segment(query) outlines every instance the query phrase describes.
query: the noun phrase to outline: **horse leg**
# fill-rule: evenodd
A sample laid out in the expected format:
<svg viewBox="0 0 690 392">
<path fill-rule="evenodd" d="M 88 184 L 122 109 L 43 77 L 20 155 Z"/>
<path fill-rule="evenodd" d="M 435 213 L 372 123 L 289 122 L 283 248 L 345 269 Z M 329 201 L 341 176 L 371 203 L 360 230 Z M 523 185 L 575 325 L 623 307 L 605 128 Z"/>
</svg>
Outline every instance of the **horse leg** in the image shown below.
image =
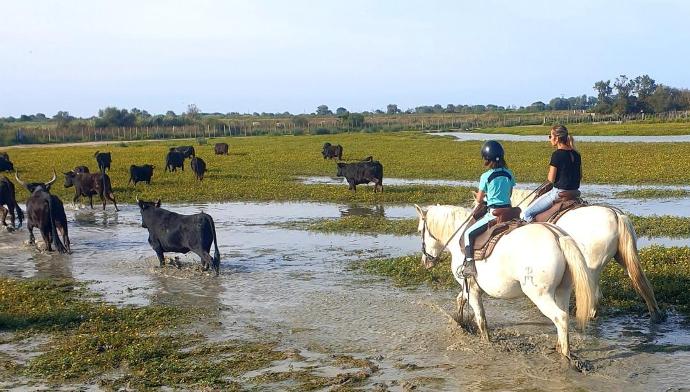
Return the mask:
<svg viewBox="0 0 690 392">
<path fill-rule="evenodd" d="M 464 293 L 466 292 L 462 288 L 456 299 L 457 307 L 457 314 L 456 319 L 458 323 L 458 324 L 463 325 L 464 323 L 464 308 L 467 303 L 467 301 L 465 298 Z"/>
<path fill-rule="evenodd" d="M 556 303 L 560 309 L 569 314 L 569 309 L 570 299 L 573 289 L 573 283 L 571 274 L 566 273 L 560 283 L 556 289 L 555 294 L 555 299 Z"/>
<path fill-rule="evenodd" d="M 485 313 L 481 297 L 482 296 L 482 292 L 475 280 L 472 278 L 467 281 L 470 289 L 470 295 L 469 302 L 474 312 L 475 316 L 475 321 L 477 325 L 481 339 L 485 341 L 489 341 L 488 327 L 486 322 Z"/>
<path fill-rule="evenodd" d="M 556 346 L 556 351 L 560 353 L 565 357 L 570 359 L 569 344 L 569 332 L 568 327 L 569 319 L 568 312 L 560 308 L 556 301 L 547 290 L 534 288 L 534 289 L 523 287 L 523 291 L 535 304 L 543 314 L 553 322 L 556 327 L 558 338 Z"/>
</svg>

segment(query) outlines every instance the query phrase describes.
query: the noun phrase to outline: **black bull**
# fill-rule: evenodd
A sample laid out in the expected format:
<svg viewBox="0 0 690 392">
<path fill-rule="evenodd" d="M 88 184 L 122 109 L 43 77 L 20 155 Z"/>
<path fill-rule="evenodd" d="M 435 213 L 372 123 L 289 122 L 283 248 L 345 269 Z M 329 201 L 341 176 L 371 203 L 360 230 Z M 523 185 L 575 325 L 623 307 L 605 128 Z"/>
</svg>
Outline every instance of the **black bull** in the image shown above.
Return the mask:
<svg viewBox="0 0 690 392">
<path fill-rule="evenodd" d="M 195 151 L 193 146 L 180 146 L 176 147 L 170 148 L 170 151 L 176 151 L 182 153 L 185 159 L 193 156 L 195 156 Z"/>
<path fill-rule="evenodd" d="M 98 194 L 102 202 L 103 208 L 105 211 L 106 202 L 106 198 L 114 204 L 116 211 L 119 211 L 113 192 L 110 177 L 104 173 L 76 173 L 72 171 L 64 173 L 65 179 L 64 188 L 74 186 L 75 190 L 75 195 L 73 201 L 76 203 L 83 195 L 89 198 L 90 207 L 93 208 L 93 196 Z"/>
<path fill-rule="evenodd" d="M 226 143 L 216 143 L 214 147 L 214 151 L 216 155 L 228 155 L 229 147 L 230 146 Z"/>
<path fill-rule="evenodd" d="M 10 172 L 14 171 L 14 167 L 12 162 L 5 158 L 1 156 L 0 157 L 0 172 L 4 171 L 8 171 Z"/>
<path fill-rule="evenodd" d="M 96 159 L 99 169 L 101 172 L 105 172 L 107 170 L 105 169 L 110 170 L 111 162 L 112 162 L 111 153 L 107 152 L 108 153 L 96 151 L 97 152 L 93 155 Z"/>
<path fill-rule="evenodd" d="M 137 182 L 146 182 L 149 186 L 151 183 L 151 179 L 153 175 L 154 165 L 146 164 L 141 166 L 133 165 L 130 166 L 130 178 L 128 184 L 132 183 L 136 186 Z"/>
<path fill-rule="evenodd" d="M 53 251 L 51 243 L 55 246 L 56 250 L 61 253 L 66 253 L 71 251 L 68 233 L 67 219 L 62 201 L 56 196 L 49 193 L 51 185 L 57 179 L 54 171 L 52 179 L 46 183 L 25 183 L 19 179 L 18 175 L 15 171 L 15 177 L 19 184 L 25 187 L 31 194 L 27 200 L 26 206 L 27 216 L 27 228 L 30 234 L 30 243 L 35 246 L 35 238 L 33 232 L 33 228 L 38 228 L 46 245 L 48 251 Z M 63 242 L 61 242 L 58 236 L 58 229 L 62 234 Z"/>
<path fill-rule="evenodd" d="M 185 158 L 183 154 L 177 151 L 171 149 L 166 156 L 165 167 L 164 171 L 170 170 L 171 172 L 175 171 L 178 166 L 184 172 L 184 162 Z"/>
<path fill-rule="evenodd" d="M 187 253 L 191 251 L 197 254 L 201 259 L 202 267 L 207 271 L 211 266 L 218 276 L 220 268 L 220 255 L 217 243 L 215 225 L 212 217 L 204 213 L 189 215 L 183 215 L 160 208 L 160 199 L 156 202 L 148 202 L 137 199 L 142 219 L 142 226 L 148 229 L 149 235 L 148 242 L 156 253 L 161 267 L 164 263 L 164 252 Z M 211 243 L 215 244 L 215 257 L 210 256 Z"/>
<path fill-rule="evenodd" d="M 331 144 L 327 142 L 328 143 L 324 143 L 322 153 L 324 159 L 338 158 L 336 159 L 341 160 L 342 160 L 343 149 L 341 145 L 331 145 Z"/>
<path fill-rule="evenodd" d="M 6 218 L 7 214 L 9 213 L 11 220 L 12 227 L 17 228 L 21 227 L 24 219 L 23 212 L 16 201 L 16 194 L 14 185 L 7 177 L 3 176 L 0 180 L 0 214 L 2 214 L 2 225 L 7 227 Z M 19 225 L 15 226 L 15 210 L 19 221 Z M 5 204 L 7 208 L 3 207 Z"/>
<path fill-rule="evenodd" d="M 363 162 L 349 163 L 337 163 L 337 177 L 345 177 L 349 185 L 349 189 L 356 192 L 356 185 L 374 182 L 374 193 L 378 190 L 383 191 L 383 187 L 382 183 L 383 177 L 383 165 L 378 161 L 361 161 Z"/>
</svg>

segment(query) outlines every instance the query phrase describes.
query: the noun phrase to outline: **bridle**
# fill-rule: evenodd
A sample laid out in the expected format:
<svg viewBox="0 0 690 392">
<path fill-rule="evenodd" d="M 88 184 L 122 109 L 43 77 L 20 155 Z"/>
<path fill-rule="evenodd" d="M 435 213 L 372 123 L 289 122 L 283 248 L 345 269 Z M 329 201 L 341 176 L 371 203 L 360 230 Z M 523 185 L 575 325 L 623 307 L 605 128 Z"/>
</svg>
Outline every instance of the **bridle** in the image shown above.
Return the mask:
<svg viewBox="0 0 690 392">
<path fill-rule="evenodd" d="M 434 256 L 430 254 L 426 251 L 425 237 L 425 233 L 428 232 L 429 236 L 436 241 L 439 242 L 441 241 L 433 235 L 430 231 L 427 226 L 427 221 L 425 216 L 423 219 L 423 228 L 421 233 L 422 241 L 422 252 L 428 261 L 435 264 L 439 257 L 440 256 Z M 440 255 L 445 248 L 445 245 L 438 254 Z"/>
<path fill-rule="evenodd" d="M 422 239 L 422 252 L 429 262 L 435 264 L 444 250 L 446 249 L 450 242 L 455 236 L 465 225 L 472 217 L 471 213 L 465 220 L 455 231 L 439 251 L 437 256 L 433 256 L 426 251 L 425 237 L 425 233 L 428 233 L 431 238 L 438 242 L 442 242 L 438 238 L 433 235 L 428 228 L 426 216 L 423 217 L 423 228 L 421 233 Z"/>
</svg>

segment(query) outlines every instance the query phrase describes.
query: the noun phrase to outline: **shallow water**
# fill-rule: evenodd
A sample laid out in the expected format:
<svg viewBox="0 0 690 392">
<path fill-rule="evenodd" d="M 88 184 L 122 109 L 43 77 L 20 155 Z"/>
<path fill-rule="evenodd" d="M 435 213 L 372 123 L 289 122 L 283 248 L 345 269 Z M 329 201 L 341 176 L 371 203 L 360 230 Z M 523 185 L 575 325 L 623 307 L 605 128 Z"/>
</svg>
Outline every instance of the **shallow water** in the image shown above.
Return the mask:
<svg viewBox="0 0 690 392">
<path fill-rule="evenodd" d="M 25 230 L 0 234 L 0 274 L 4 276 L 70 277 L 88 282 L 108 300 L 120 304 L 148 304 L 191 305 L 220 310 L 221 326 L 216 328 L 213 338 L 248 338 L 278 340 L 283 348 L 299 351 L 310 366 L 319 366 L 325 354 L 349 354 L 359 358 L 369 357 L 380 368 L 367 382 L 370 389 L 375 383 L 384 384 L 391 390 L 403 390 L 406 385 L 420 385 L 417 390 L 456 390 L 465 388 L 491 390 L 535 389 L 540 390 L 605 389 L 658 390 L 689 385 L 681 376 L 690 372 L 690 357 L 686 342 L 690 341 L 690 330 L 673 316 L 671 322 L 651 330 L 647 318 L 613 317 L 596 321 L 587 336 L 572 332 L 573 350 L 596 367 L 593 374 L 585 375 L 572 370 L 554 354 L 555 328 L 526 300 L 503 301 L 485 300 L 494 343 L 485 344 L 458 328 L 448 315 L 453 311 L 455 293 L 447 291 L 436 292 L 426 288 L 412 290 L 395 288 L 385 279 L 351 271 L 349 262 L 365 258 L 399 256 L 420 250 L 417 236 L 323 234 L 277 227 L 277 223 L 316 218 L 332 218 L 349 214 L 380 214 L 393 218 L 415 216 L 414 208 L 403 206 L 349 206 L 324 203 L 217 203 L 168 206 L 175 211 L 185 213 L 204 211 L 214 216 L 222 258 L 219 278 L 196 270 L 197 256 L 181 256 L 182 268 L 167 266 L 161 269 L 147 242 L 147 230 L 140 227 L 140 216 L 137 207 L 125 205 L 120 212 L 84 209 L 68 211 L 73 255 L 42 254 L 24 244 L 28 237 Z"/>
<path fill-rule="evenodd" d="M 577 142 L 599 142 L 622 143 L 631 143 L 635 142 L 648 143 L 683 143 L 690 142 L 690 135 L 641 136 L 596 136 L 576 135 Z M 454 137 L 459 141 L 484 141 L 488 140 L 509 141 L 517 141 L 544 142 L 548 140 L 547 137 L 548 131 L 545 131 L 544 135 L 525 135 L 503 134 L 480 133 L 466 132 L 429 132 L 428 135 L 445 136 L 450 136 Z"/>
<path fill-rule="evenodd" d="M 582 184 L 580 189 L 584 198 L 588 201 L 595 203 L 606 203 L 617 207 L 627 212 L 642 216 L 659 215 L 690 216 L 690 198 L 658 198 L 636 199 L 605 197 L 621 191 L 647 189 L 675 190 L 680 189 L 690 191 L 690 186 L 660 185 L 628 185 L 606 184 Z M 463 180 L 438 180 L 387 178 L 383 180 L 385 186 L 417 185 L 442 186 L 453 186 L 476 187 L 478 182 Z M 299 181 L 308 184 L 326 184 L 347 186 L 344 178 L 340 177 L 316 176 L 300 177 Z M 534 183 L 520 183 L 515 189 L 535 190 L 540 184 Z"/>
</svg>

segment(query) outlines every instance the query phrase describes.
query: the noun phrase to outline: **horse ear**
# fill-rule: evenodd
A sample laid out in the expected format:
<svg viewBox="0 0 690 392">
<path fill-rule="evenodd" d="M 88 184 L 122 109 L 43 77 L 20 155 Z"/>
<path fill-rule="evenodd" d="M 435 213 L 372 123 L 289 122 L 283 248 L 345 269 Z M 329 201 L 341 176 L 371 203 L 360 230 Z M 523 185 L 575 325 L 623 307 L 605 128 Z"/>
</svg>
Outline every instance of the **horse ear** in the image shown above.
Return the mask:
<svg viewBox="0 0 690 392">
<path fill-rule="evenodd" d="M 426 212 L 420 207 L 416 204 L 414 204 L 414 206 L 420 219 L 425 219 Z"/>
</svg>

